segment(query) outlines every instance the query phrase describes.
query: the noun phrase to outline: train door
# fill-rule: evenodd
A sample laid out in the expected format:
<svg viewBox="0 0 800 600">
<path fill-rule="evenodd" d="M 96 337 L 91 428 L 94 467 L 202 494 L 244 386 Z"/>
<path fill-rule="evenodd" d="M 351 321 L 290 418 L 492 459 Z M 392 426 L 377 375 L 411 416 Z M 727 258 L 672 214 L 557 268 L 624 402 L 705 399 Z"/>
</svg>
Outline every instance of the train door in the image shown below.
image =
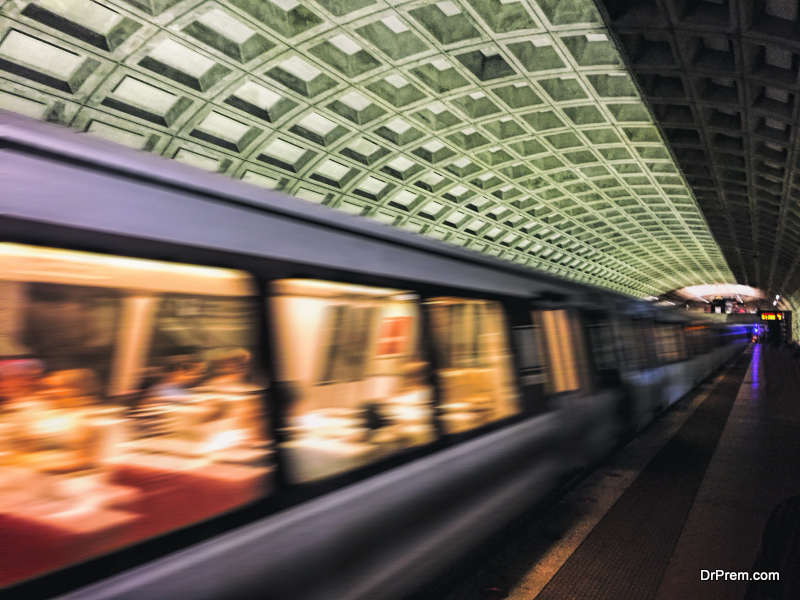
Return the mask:
<svg viewBox="0 0 800 600">
<path fill-rule="evenodd" d="M 608 376 L 614 363 L 613 350 L 610 346 L 610 331 L 591 331 L 585 327 L 580 310 L 569 308 L 541 309 L 535 313 L 535 320 L 542 323 L 548 358 L 548 388 L 552 405 L 567 412 L 570 425 L 570 443 L 564 459 L 574 467 L 580 467 L 590 462 L 611 449 L 617 438 L 619 429 L 615 414 L 619 400 L 617 392 L 602 388 L 594 370 L 594 362 L 589 356 L 588 350 L 596 348 L 605 354 L 610 351 L 611 355 L 600 359 L 603 376 Z M 593 326 L 604 327 L 592 315 Z"/>
<path fill-rule="evenodd" d="M 523 413 L 527 416 L 531 416 L 547 411 L 545 383 L 546 379 L 543 343 L 543 333 L 541 327 L 533 322 L 526 302 L 508 302 L 506 306 L 510 335 L 510 341 L 514 357 L 520 393 L 520 402 Z"/>
<path fill-rule="evenodd" d="M 639 429 L 648 423 L 652 418 L 654 409 L 661 406 L 662 402 L 661 398 L 662 394 L 661 386 L 663 379 L 657 360 L 651 337 L 653 324 L 651 320 L 639 318 L 624 318 L 620 323 L 621 344 L 623 359 L 621 364 L 623 373 L 622 377 L 628 387 L 632 397 L 632 425 Z"/>
<path fill-rule="evenodd" d="M 674 334 L 676 338 L 676 343 L 679 361 L 684 361 L 690 359 L 691 355 L 687 346 L 685 333 L 682 324 L 674 324 L 673 326 Z"/>
<path fill-rule="evenodd" d="M 619 366 L 611 323 L 607 313 L 599 310 L 583 310 L 582 314 L 589 350 L 587 360 L 591 379 L 594 389 L 598 390 L 619 388 L 620 384 Z"/>
<path fill-rule="evenodd" d="M 650 358 L 642 324 L 637 320 L 627 318 L 623 318 L 618 329 L 621 342 L 622 359 L 621 364 L 623 370 L 627 372 L 639 372 L 644 371 L 650 368 Z"/>
<path fill-rule="evenodd" d="M 520 414 L 522 410 L 515 379 L 506 310 L 501 303 L 483 299 L 448 297 L 432 297 L 424 302 L 430 325 L 431 338 L 435 361 L 435 372 L 440 396 L 439 419 L 445 434 L 459 434 Z"/>
<path fill-rule="evenodd" d="M 693 324 L 688 324 L 683 327 L 683 331 L 687 358 L 691 365 L 691 373 L 693 385 L 699 383 L 711 370 L 710 364 L 711 364 L 710 358 L 706 355 L 706 350 L 704 346 L 703 329 L 703 325 Z"/>
<path fill-rule="evenodd" d="M 678 328 L 675 324 L 663 322 L 654 322 L 651 328 L 651 338 L 659 366 L 658 370 L 661 378 L 660 389 L 660 399 L 654 410 L 665 409 L 680 397 L 685 386 L 685 371 L 682 360 L 680 340 L 678 336 Z"/>
<path fill-rule="evenodd" d="M 588 362 L 592 380 L 595 388 L 598 392 L 611 391 L 615 392 L 615 418 L 619 433 L 623 433 L 631 429 L 634 422 L 634 398 L 633 393 L 629 385 L 623 382 L 621 374 L 621 357 L 618 351 L 618 339 L 614 334 L 612 321 L 607 312 L 600 310 L 582 310 L 582 316 L 589 348 Z"/>
</svg>

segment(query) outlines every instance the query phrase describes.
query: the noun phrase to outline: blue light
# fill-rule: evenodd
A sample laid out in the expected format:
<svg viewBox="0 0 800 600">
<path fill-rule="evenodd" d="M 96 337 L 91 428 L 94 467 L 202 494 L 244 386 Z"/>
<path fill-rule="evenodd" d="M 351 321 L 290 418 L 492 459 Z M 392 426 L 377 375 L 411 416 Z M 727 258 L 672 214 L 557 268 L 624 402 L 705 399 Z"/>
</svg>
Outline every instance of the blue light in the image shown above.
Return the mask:
<svg viewBox="0 0 800 600">
<path fill-rule="evenodd" d="M 752 362 L 751 366 L 752 380 L 751 386 L 755 392 L 759 385 L 759 376 L 761 353 L 761 345 L 757 343 L 754 347 Z"/>
</svg>

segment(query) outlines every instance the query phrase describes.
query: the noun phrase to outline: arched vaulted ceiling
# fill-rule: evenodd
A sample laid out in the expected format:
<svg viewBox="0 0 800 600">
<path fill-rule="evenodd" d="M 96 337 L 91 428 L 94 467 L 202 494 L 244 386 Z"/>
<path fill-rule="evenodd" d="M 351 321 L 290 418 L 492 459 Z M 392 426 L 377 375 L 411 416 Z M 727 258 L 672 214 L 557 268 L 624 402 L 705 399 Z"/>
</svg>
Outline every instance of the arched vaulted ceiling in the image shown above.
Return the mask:
<svg viewBox="0 0 800 600">
<path fill-rule="evenodd" d="M 0 108 L 55 122 L 220 173 L 525 265 L 640 297 L 695 284 L 733 282 L 749 275 L 747 258 L 728 248 L 737 214 L 719 216 L 706 192 L 738 166 L 721 161 L 712 175 L 699 174 L 679 143 L 673 147 L 696 190 L 691 191 L 593 2 L 584 0 L 306 0 L 0 0 Z M 785 192 L 792 182 L 768 154 L 747 173 L 782 211 L 775 178 Z M 681 140 L 668 120 L 664 122 L 669 142 Z M 615 26 L 629 11 L 611 5 Z M 635 40 L 652 38 L 636 29 Z M 767 104 L 783 101 L 767 93 Z M 762 141 L 754 131 L 753 150 Z M 772 116 L 762 126 L 774 130 Z"/>
<path fill-rule="evenodd" d="M 696 0 L 603 0 L 606 17 L 651 107 L 738 282 L 789 297 L 797 304 L 800 278 L 800 162 L 797 129 L 800 118 L 798 70 L 800 66 L 800 18 L 797 0 Z"/>
</svg>

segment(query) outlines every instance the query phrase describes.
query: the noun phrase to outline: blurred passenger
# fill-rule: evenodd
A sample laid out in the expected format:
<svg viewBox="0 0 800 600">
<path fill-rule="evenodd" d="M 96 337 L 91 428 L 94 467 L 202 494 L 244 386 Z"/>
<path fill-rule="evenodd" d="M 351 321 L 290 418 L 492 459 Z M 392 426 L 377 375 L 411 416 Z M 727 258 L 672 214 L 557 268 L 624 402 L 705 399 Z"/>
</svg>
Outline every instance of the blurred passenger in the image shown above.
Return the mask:
<svg viewBox="0 0 800 600">
<path fill-rule="evenodd" d="M 199 359 L 191 349 L 180 349 L 178 354 L 165 357 L 163 367 L 154 384 L 145 391 L 137 407 L 130 415 L 138 422 L 139 433 L 145 437 L 165 435 L 175 432 L 176 425 L 170 416 L 176 407 L 191 401 L 195 395 L 191 388 L 199 381 L 205 370 L 205 362 Z"/>
<path fill-rule="evenodd" d="M 94 372 L 88 369 L 74 369 L 55 372 L 39 380 L 39 389 L 25 401 L 31 407 L 16 411 L 13 438 L 17 464 L 45 473 L 64 474 L 90 470 L 99 467 L 99 451 L 101 432 L 95 421 L 95 409 L 99 401 L 96 396 L 97 386 Z M 41 366 L 34 365 L 33 372 L 41 373 Z M 31 392 L 31 382 L 26 382 Z M 9 388 L 7 381 L 3 388 Z"/>
<path fill-rule="evenodd" d="M 254 441 L 263 439 L 263 424 L 265 416 L 262 411 L 261 387 L 251 381 L 251 353 L 243 348 L 233 348 L 217 352 L 211 362 L 211 376 L 198 389 L 216 397 L 208 403 L 214 407 L 207 417 L 207 421 L 215 421 L 219 424 L 245 431 L 247 439 Z"/>
<path fill-rule="evenodd" d="M 41 401 L 39 382 L 40 377 L 44 369 L 43 365 L 40 361 L 33 359 L 0 360 L 0 409 L 6 410 L 24 403 Z"/>
<path fill-rule="evenodd" d="M 0 455 L 3 463 L 18 464 L 21 453 L 25 452 L 26 431 L 33 417 L 41 412 L 46 406 L 39 389 L 38 379 L 44 369 L 42 363 L 34 359 L 16 359 L 0 361 Z"/>
<path fill-rule="evenodd" d="M 163 402 L 178 402 L 187 400 L 193 396 L 189 389 L 199 381 L 205 370 L 205 363 L 192 355 L 183 354 L 168 357 L 165 361 L 164 370 L 160 381 L 148 390 L 148 395 L 151 400 Z"/>
<path fill-rule="evenodd" d="M 41 362 L 29 359 L 0 360 L 0 466 L 18 466 L 22 446 L 20 442 L 23 438 L 24 426 L 30 417 L 35 414 L 41 409 L 42 405 L 38 398 L 36 386 L 36 377 L 42 371 Z"/>
<path fill-rule="evenodd" d="M 76 409 L 99 405 L 97 378 L 91 369 L 72 369 L 53 372 L 42 378 L 43 389 L 42 393 L 51 404 L 53 408 L 70 409 Z"/>
<path fill-rule="evenodd" d="M 363 423 L 366 433 L 364 441 L 370 441 L 373 439 L 390 424 L 390 420 L 384 415 L 381 404 L 377 402 L 366 402 L 361 407 L 361 414 Z"/>
<path fill-rule="evenodd" d="M 212 359 L 212 376 L 202 385 L 204 387 L 229 391 L 249 391 L 249 381 L 251 354 L 247 350 L 239 348 L 222 351 Z"/>
</svg>

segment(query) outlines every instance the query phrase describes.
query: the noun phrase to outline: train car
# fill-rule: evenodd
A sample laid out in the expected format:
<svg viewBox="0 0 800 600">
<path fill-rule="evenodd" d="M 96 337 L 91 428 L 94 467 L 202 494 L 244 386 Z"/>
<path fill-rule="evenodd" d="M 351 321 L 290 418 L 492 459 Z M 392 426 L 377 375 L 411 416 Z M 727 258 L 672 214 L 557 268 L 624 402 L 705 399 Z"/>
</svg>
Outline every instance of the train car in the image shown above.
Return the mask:
<svg viewBox="0 0 800 600">
<path fill-rule="evenodd" d="M 83 599 L 236 599 L 307 600 L 401 598 L 546 494 L 569 472 L 592 463 L 681 397 L 745 345 L 744 336 L 624 296 L 588 287 L 69 131 L 0 112 L 0 403 L 0 583 L 8 597 Z"/>
</svg>

